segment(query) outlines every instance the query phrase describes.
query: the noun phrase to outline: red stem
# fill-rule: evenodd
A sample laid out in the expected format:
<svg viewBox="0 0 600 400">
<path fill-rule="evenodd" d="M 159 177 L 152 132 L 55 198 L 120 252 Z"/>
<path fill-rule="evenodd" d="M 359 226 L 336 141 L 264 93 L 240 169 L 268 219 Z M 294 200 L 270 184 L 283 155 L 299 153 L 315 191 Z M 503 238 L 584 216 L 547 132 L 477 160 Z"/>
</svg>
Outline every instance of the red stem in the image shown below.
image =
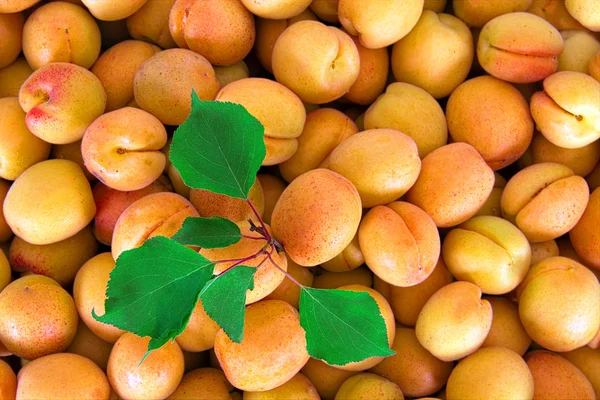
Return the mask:
<svg viewBox="0 0 600 400">
<path fill-rule="evenodd" d="M 254 240 L 265 240 L 265 238 L 263 237 L 255 237 L 244 235 L 242 235 L 242 238 Z"/>
<path fill-rule="evenodd" d="M 268 242 L 271 242 L 271 236 L 267 229 L 265 224 L 260 216 L 258 212 L 252 203 L 249 199 L 246 199 L 247 204 L 248 204 L 264 231 L 265 237 Z"/>
<path fill-rule="evenodd" d="M 300 283 L 292 276 L 286 271 L 281 268 L 273 259 L 271 256 L 273 249 L 272 247 L 271 251 L 266 252 L 268 258 L 277 269 L 281 272 L 296 285 L 301 288 L 305 286 Z"/>
</svg>

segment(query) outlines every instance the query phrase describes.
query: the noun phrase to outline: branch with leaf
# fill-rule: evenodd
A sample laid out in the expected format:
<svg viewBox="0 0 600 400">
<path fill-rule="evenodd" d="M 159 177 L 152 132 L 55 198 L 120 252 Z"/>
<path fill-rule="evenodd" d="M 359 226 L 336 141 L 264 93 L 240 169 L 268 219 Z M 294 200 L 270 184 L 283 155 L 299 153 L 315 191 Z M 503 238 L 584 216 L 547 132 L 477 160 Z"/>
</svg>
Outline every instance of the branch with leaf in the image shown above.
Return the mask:
<svg viewBox="0 0 600 400">
<path fill-rule="evenodd" d="M 193 91 L 191 113 L 185 122 L 175 131 L 169 157 L 187 186 L 245 200 L 251 209 L 256 220 L 250 220 L 252 236 L 242 234 L 237 223 L 220 217 L 188 217 L 181 228 L 172 238 L 158 236 L 147 240 L 140 247 L 123 252 L 116 261 L 106 290 L 105 313 L 100 316 L 93 312 L 94 319 L 143 337 L 150 336 L 147 355 L 183 332 L 197 303 L 201 300 L 205 311 L 222 329 L 233 342 L 243 342 L 246 293 L 254 288 L 254 274 L 267 260 L 301 289 L 299 305 L 300 323 L 306 333 L 307 351 L 311 357 L 339 366 L 377 356 L 383 357 L 393 355 L 387 336 L 385 323 L 375 300 L 368 293 L 333 289 L 317 289 L 303 286 L 275 262 L 273 255 L 285 251 L 284 246 L 275 239 L 247 197 L 266 154 L 263 125 L 242 106 L 231 103 L 200 100 Z M 188 246 L 195 246 L 205 249 L 223 248 L 237 243 L 243 238 L 265 242 L 256 253 L 240 259 L 210 260 Z M 232 264 L 221 273 L 215 275 L 215 266 L 221 263 Z M 243 265 L 256 258 L 260 260 L 256 267 Z"/>
</svg>

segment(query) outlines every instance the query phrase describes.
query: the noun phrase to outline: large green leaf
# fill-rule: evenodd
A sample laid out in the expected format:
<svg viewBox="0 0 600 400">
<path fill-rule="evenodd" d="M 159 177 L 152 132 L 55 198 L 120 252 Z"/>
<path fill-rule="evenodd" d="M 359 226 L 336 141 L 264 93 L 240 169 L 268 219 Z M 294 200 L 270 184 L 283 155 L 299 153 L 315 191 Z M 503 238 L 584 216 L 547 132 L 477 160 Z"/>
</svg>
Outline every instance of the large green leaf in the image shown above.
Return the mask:
<svg viewBox="0 0 600 400">
<path fill-rule="evenodd" d="M 237 243 L 242 237 L 241 232 L 237 224 L 227 219 L 216 216 L 211 218 L 195 217 L 188 217 L 184 222 L 182 228 L 171 238 L 182 245 L 197 246 L 204 248 L 222 248 Z"/>
<path fill-rule="evenodd" d="M 181 245 L 174 241 L 165 237 L 157 236 L 146 241 L 141 247 L 123 252 L 116 261 L 116 265 L 111 273 L 106 293 L 105 314 L 100 317 L 92 310 L 93 317 L 97 320 L 136 334 L 142 337 L 151 336 L 148 351 L 158 348 L 181 333 L 184 329 L 197 302 L 200 292 L 213 275 L 214 264 L 198 253 Z"/>
<path fill-rule="evenodd" d="M 249 191 L 255 181 L 257 172 L 266 154 L 266 148 L 264 142 L 264 126 L 242 106 L 232 103 L 200 100 L 194 90 L 192 96 L 191 112 L 185 122 L 175 131 L 170 152 L 170 158 L 174 166 L 179 172 L 185 184 L 192 188 L 209 190 L 213 192 L 239 198 L 246 199 Z"/>
<path fill-rule="evenodd" d="M 396 354 L 389 347 L 385 322 L 373 297 L 366 292 L 357 292 L 333 289 L 317 289 L 304 286 L 301 291 L 299 307 L 301 325 L 306 330 L 307 348 L 308 352 L 311 357 L 322 360 L 330 364 L 339 366 L 354 362 L 358 362 L 374 356 L 388 356 Z"/>
<path fill-rule="evenodd" d="M 237 343 L 241 342 L 243 337 L 246 295 L 248 289 L 252 290 L 254 286 L 253 276 L 258 268 L 244 266 L 238 266 L 230 269 L 208 282 L 200 294 L 205 312 L 220 326 L 231 340 Z"/>
</svg>

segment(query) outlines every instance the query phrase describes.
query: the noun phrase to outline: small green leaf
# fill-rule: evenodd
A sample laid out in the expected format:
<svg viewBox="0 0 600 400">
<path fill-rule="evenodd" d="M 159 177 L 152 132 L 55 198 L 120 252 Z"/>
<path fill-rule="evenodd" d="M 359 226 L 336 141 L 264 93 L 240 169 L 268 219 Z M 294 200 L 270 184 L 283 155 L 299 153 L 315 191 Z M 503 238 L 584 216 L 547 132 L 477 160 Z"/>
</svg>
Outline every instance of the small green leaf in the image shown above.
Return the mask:
<svg viewBox="0 0 600 400">
<path fill-rule="evenodd" d="M 222 274 L 215 277 L 206 284 L 200 295 L 204 309 L 209 316 L 220 326 L 231 340 L 237 343 L 241 342 L 243 338 L 246 293 L 248 289 L 252 290 L 254 286 L 253 278 L 257 268 L 242 266 L 237 266 L 226 271 Z"/>
<path fill-rule="evenodd" d="M 204 248 L 222 248 L 237 243 L 242 237 L 240 230 L 237 224 L 227 219 L 216 216 L 211 218 L 195 217 L 187 217 L 182 227 L 171 239 L 183 245 L 196 246 Z"/>
<path fill-rule="evenodd" d="M 105 314 L 99 317 L 92 309 L 92 316 L 98 321 L 109 324 L 142 337 L 151 336 L 148 351 L 159 348 L 169 340 L 173 339 L 183 331 L 197 302 L 200 292 L 213 275 L 214 264 L 198 253 L 181 245 L 174 241 L 165 237 L 157 236 L 146 241 L 141 247 L 123 252 L 119 257 L 111 274 L 106 293 Z"/>
<path fill-rule="evenodd" d="M 373 297 L 367 293 L 332 289 L 317 289 L 304 286 L 301 290 L 299 308 L 301 325 L 306 330 L 307 349 L 310 356 L 324 361 L 331 365 L 341 366 L 353 362 L 358 362 L 374 356 L 388 356 L 396 354 L 389 347 L 385 322 Z"/>
<path fill-rule="evenodd" d="M 232 103 L 200 100 L 193 90 L 190 116 L 175 130 L 170 152 L 170 158 L 174 166 L 179 172 L 185 184 L 192 188 L 209 190 L 213 192 L 238 198 L 246 199 L 266 154 L 266 148 L 264 142 L 264 126 L 242 106 Z"/>
</svg>

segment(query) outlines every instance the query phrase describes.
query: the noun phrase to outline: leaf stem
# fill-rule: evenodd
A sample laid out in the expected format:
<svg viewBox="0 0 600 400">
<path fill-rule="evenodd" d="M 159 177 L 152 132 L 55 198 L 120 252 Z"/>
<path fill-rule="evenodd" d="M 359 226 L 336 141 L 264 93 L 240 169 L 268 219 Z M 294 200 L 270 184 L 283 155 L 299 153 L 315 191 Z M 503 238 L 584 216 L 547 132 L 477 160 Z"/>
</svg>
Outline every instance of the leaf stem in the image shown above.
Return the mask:
<svg viewBox="0 0 600 400">
<path fill-rule="evenodd" d="M 246 235 L 242 235 L 242 238 L 254 240 L 265 240 L 265 238 L 263 237 L 255 237 Z"/>
<path fill-rule="evenodd" d="M 305 287 L 300 283 L 292 276 L 287 271 L 283 269 L 273 260 L 272 256 L 272 252 L 275 247 L 276 246 L 272 245 L 272 250 L 266 252 L 267 257 L 276 268 L 281 272 L 296 285 L 301 288 Z"/>
<path fill-rule="evenodd" d="M 268 242 L 271 242 L 272 238 L 266 227 L 266 226 L 255 207 L 249 199 L 246 199 L 246 203 L 248 204 L 259 223 L 262 229 L 262 232 L 258 232 L 262 234 L 263 234 Z"/>
</svg>

